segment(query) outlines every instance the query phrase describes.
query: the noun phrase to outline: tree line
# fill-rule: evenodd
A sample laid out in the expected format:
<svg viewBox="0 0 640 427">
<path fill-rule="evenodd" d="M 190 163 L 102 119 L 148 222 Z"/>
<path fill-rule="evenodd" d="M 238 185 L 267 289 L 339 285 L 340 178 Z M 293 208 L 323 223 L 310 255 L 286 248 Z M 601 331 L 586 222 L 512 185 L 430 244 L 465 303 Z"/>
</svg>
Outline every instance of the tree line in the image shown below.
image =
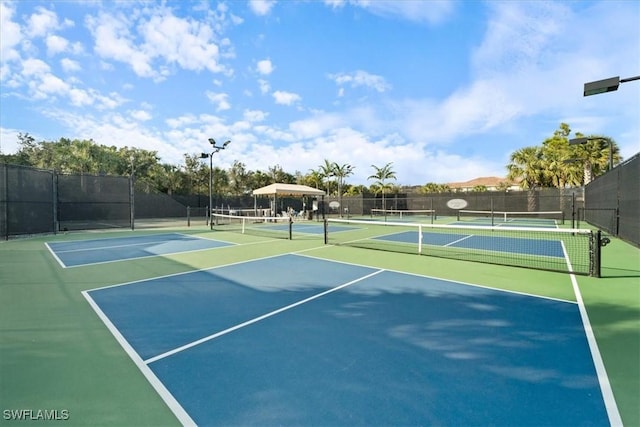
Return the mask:
<svg viewBox="0 0 640 427">
<path fill-rule="evenodd" d="M 209 165 L 203 162 L 200 154 L 184 154 L 184 165 L 174 165 L 161 162 L 157 152 L 131 147 L 120 147 L 100 145 L 91 140 L 72 140 L 65 138 L 55 141 L 37 141 L 30 135 L 20 133 L 18 137 L 19 150 L 16 154 L 6 155 L 0 154 L 0 162 L 55 170 L 61 173 L 76 174 L 135 175 L 137 180 L 143 180 L 159 191 L 169 194 L 207 194 L 209 190 Z M 570 126 L 562 122 L 552 136 L 544 140 L 541 145 L 521 148 L 510 155 L 504 190 L 514 183 L 525 189 L 581 186 L 607 171 L 609 166 L 609 149 L 614 165 L 621 161 L 617 144 L 611 138 L 600 135 L 590 135 L 584 144 L 569 145 Z M 396 176 L 392 161 L 382 166 L 371 165 L 372 174 L 367 179 L 372 182 L 369 186 L 348 184 L 346 179 L 353 174 L 355 167 L 349 164 L 339 164 L 325 159 L 323 163 L 305 173 L 284 171 L 280 165 L 269 166 L 266 170 L 248 170 L 245 164 L 237 160 L 227 169 L 216 167 L 211 170 L 213 187 L 212 191 L 216 194 L 237 196 L 251 193 L 253 189 L 262 187 L 276 182 L 306 185 L 325 190 L 328 194 L 340 196 L 370 193 L 383 195 L 416 190 L 422 193 L 440 193 L 453 191 L 447 184 L 431 182 L 411 189 L 403 188 L 395 184 Z M 486 187 L 479 186 L 473 191 L 486 191 Z M 576 132 L 578 138 L 585 136 Z"/>
</svg>

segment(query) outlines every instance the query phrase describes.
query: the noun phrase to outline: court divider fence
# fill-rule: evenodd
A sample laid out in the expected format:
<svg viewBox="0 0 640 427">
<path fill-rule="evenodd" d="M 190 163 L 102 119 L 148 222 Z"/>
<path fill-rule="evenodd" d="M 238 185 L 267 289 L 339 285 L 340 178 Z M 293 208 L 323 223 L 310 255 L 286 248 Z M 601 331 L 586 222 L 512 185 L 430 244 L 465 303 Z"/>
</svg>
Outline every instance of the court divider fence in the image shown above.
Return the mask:
<svg viewBox="0 0 640 427">
<path fill-rule="evenodd" d="M 0 163 L 0 238 L 6 239 L 23 235 L 54 233 L 58 231 L 109 228 L 137 228 L 167 224 L 208 224 L 209 195 L 170 195 L 157 191 L 151 183 L 125 176 L 81 175 L 60 174 L 55 171 Z M 300 198 L 279 198 L 276 205 L 267 197 L 213 195 L 214 212 L 228 213 L 242 209 L 260 211 L 269 209 L 272 215 L 292 209 L 307 219 L 321 220 L 325 213 L 330 217 L 346 217 L 371 216 L 374 209 L 407 210 L 434 210 L 434 218 L 456 217 L 457 211 L 448 204 L 453 199 L 465 199 L 466 209 L 475 210 L 517 212 L 559 212 L 576 227 L 576 221 L 584 221 L 636 245 L 640 245 L 640 222 L 637 217 L 640 210 L 640 153 L 595 180 L 583 188 L 547 188 L 519 191 L 493 191 L 437 193 L 421 194 L 417 192 L 386 194 L 367 193 L 354 196 L 326 196 L 324 202 L 318 201 L 318 206 Z"/>
<path fill-rule="evenodd" d="M 640 247 L 640 152 L 613 169 L 595 179 L 585 187 L 585 198 L 584 207 L 578 211 L 578 221 L 584 221 L 626 241 Z"/>
</svg>

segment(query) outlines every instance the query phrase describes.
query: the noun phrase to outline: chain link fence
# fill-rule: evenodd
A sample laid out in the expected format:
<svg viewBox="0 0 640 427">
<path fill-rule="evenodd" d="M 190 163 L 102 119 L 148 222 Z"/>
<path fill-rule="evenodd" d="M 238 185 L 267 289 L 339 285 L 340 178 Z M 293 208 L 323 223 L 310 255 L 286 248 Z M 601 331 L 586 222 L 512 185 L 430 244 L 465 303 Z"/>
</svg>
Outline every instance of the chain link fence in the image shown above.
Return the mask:
<svg viewBox="0 0 640 427">
<path fill-rule="evenodd" d="M 209 195 L 170 195 L 157 191 L 151 183 L 120 176 L 69 175 L 59 174 L 54 171 L 0 163 L 0 238 L 74 230 L 117 228 L 139 228 L 170 224 L 181 225 L 208 221 Z M 637 215 L 640 210 L 640 153 L 596 179 L 584 188 L 562 189 L 538 189 L 529 191 L 444 193 L 432 194 L 367 194 L 339 197 L 326 196 L 323 201 L 311 201 L 299 198 L 279 198 L 275 201 L 266 197 L 240 196 L 236 197 L 213 195 L 211 202 L 216 212 L 269 209 L 273 212 L 294 210 L 298 212 L 315 212 L 315 220 L 320 216 L 370 216 L 373 209 L 418 210 L 434 210 L 436 217 L 455 217 L 458 212 L 447 203 L 452 199 L 464 199 L 468 205 L 464 209 L 485 211 L 530 212 L 561 211 L 565 220 L 571 220 L 571 227 L 584 221 L 636 245 L 640 245 L 640 222 Z"/>
<path fill-rule="evenodd" d="M 585 187 L 585 195 L 584 206 L 578 213 L 578 220 L 586 222 L 639 247 L 640 244 L 640 152 L 605 174 L 598 177 Z"/>
<path fill-rule="evenodd" d="M 339 198 L 330 196 L 325 198 L 327 204 L 326 211 L 328 215 L 337 216 L 370 216 L 373 210 L 407 210 L 411 211 L 428 210 L 434 210 L 437 217 L 457 217 L 458 209 L 450 207 L 449 202 L 453 199 L 463 199 L 466 203 L 465 209 L 481 211 L 512 212 L 562 212 L 564 218 L 571 219 L 577 209 L 581 207 L 583 188 L 564 189 L 545 188 L 527 191 L 493 192 L 455 192 L 419 195 L 415 194 L 388 194 L 384 196 L 363 195 Z"/>
</svg>

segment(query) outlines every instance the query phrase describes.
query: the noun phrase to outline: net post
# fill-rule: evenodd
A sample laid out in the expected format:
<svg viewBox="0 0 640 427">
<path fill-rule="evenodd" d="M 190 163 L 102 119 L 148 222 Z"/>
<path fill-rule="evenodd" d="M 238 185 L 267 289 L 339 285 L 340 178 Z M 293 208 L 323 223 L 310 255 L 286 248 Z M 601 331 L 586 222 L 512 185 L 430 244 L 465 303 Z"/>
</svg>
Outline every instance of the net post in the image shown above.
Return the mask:
<svg viewBox="0 0 640 427">
<path fill-rule="evenodd" d="M 288 239 L 291 240 L 292 240 L 292 234 L 293 222 L 293 218 L 290 216 L 289 215 L 288 222 Z"/>
<path fill-rule="evenodd" d="M 431 220 L 431 224 L 433 224 L 436 217 L 435 211 L 433 207 L 433 198 L 430 199 Z"/>
<path fill-rule="evenodd" d="M 422 225 L 420 224 L 418 224 L 418 254 L 421 255 L 422 253 L 422 239 L 423 241 Z"/>
<path fill-rule="evenodd" d="M 323 222 L 323 226 L 324 242 L 325 245 L 328 244 L 328 222 L 326 218 L 325 218 Z"/>
<path fill-rule="evenodd" d="M 601 259 L 602 237 L 602 233 L 600 229 L 594 234 L 592 234 L 592 249 L 591 253 L 592 257 L 591 262 L 590 276 L 600 278 L 601 276 Z"/>
<path fill-rule="evenodd" d="M 245 234 L 245 229 L 246 219 L 243 217 L 241 221 L 242 225 L 241 226 L 241 233 L 244 234 Z"/>
<path fill-rule="evenodd" d="M 190 212 L 190 206 L 187 206 L 187 226 L 190 227 L 190 221 L 191 217 Z"/>
</svg>

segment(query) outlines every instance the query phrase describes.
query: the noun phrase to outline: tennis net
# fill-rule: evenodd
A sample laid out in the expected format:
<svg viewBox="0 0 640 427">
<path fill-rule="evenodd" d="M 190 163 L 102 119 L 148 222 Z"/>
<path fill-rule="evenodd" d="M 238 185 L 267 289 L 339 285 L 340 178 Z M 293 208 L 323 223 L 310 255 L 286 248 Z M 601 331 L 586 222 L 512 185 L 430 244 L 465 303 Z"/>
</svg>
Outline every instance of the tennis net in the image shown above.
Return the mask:
<svg viewBox="0 0 640 427">
<path fill-rule="evenodd" d="M 247 216 L 243 216 L 213 213 L 211 227 L 214 231 L 223 231 L 279 238 L 292 239 L 292 219 L 288 217 Z"/>
<path fill-rule="evenodd" d="M 373 208 L 371 211 L 371 218 L 376 219 L 382 219 L 386 220 L 388 219 L 404 221 L 421 221 L 434 219 L 435 215 L 435 210 L 429 209 L 419 209 L 415 210 L 399 209 L 383 209 Z"/>
<path fill-rule="evenodd" d="M 458 221 L 467 221 L 491 223 L 491 225 L 497 225 L 509 223 L 526 226 L 531 225 L 554 226 L 558 224 L 564 224 L 564 211 L 531 211 L 522 212 L 502 211 L 480 210 L 459 210 L 457 214 Z"/>
<path fill-rule="evenodd" d="M 523 227 L 502 227 L 388 222 L 336 219 L 326 219 L 325 224 L 325 243 L 329 244 L 431 256 L 551 271 L 568 272 L 585 275 L 599 275 L 599 262 L 594 259 L 596 240 L 591 230 Z"/>
</svg>

